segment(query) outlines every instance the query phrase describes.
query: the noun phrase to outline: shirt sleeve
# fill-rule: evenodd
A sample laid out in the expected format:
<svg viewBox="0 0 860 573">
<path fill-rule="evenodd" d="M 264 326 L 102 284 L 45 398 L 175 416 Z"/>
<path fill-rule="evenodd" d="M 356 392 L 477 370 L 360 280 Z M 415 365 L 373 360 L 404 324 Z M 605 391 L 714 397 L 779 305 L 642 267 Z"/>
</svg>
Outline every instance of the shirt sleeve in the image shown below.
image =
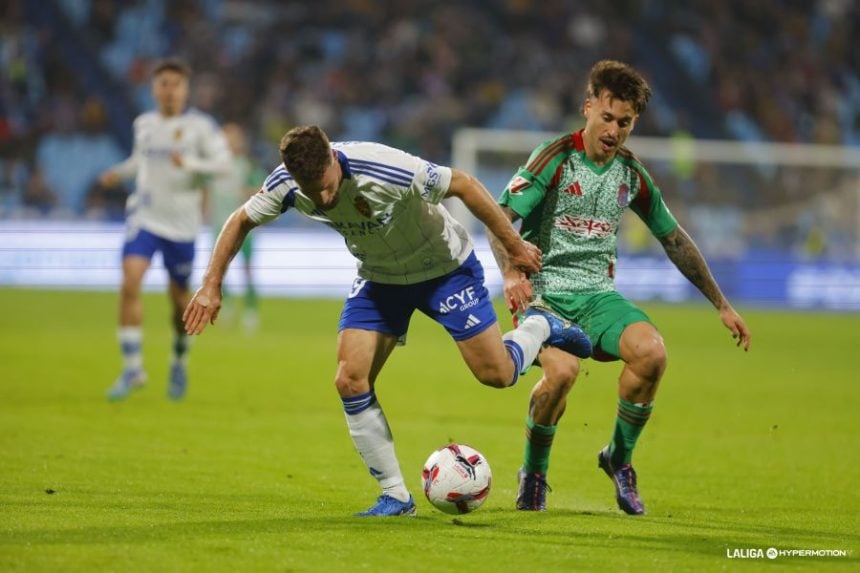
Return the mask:
<svg viewBox="0 0 860 573">
<path fill-rule="evenodd" d="M 499 199 L 499 204 L 510 208 L 522 218 L 526 218 L 532 211 L 544 198 L 553 178 L 555 172 L 565 155 L 565 140 L 570 136 L 566 135 L 559 138 L 545 142 L 536 148 L 531 154 L 526 164 L 520 167 L 505 188 Z"/>
<path fill-rule="evenodd" d="M 439 204 L 445 196 L 451 183 L 452 173 L 450 168 L 441 166 L 404 151 L 384 145 L 372 143 L 366 143 L 357 148 L 360 153 L 349 157 L 348 161 L 354 172 L 366 174 L 391 184 L 400 189 L 407 189 L 428 203 Z"/>
<path fill-rule="evenodd" d="M 429 203 L 436 204 L 440 203 L 447 193 L 452 179 L 452 170 L 448 167 L 438 165 L 420 158 L 416 158 L 418 162 L 414 177 L 412 183 L 412 189 L 421 196 L 421 198 Z"/>
<path fill-rule="evenodd" d="M 255 223 L 259 225 L 267 223 L 276 219 L 282 214 L 294 206 L 295 200 L 295 194 L 298 190 L 298 185 L 282 170 L 275 170 L 265 181 L 260 190 L 248 199 L 244 205 L 244 209 L 249 218 Z"/>
<path fill-rule="evenodd" d="M 647 226 L 653 235 L 658 238 L 664 237 L 676 229 L 678 225 L 677 221 L 666 205 L 658 188 L 643 165 L 636 163 L 634 168 L 638 175 L 640 184 L 638 193 L 630 204 L 631 208 Z"/>
</svg>

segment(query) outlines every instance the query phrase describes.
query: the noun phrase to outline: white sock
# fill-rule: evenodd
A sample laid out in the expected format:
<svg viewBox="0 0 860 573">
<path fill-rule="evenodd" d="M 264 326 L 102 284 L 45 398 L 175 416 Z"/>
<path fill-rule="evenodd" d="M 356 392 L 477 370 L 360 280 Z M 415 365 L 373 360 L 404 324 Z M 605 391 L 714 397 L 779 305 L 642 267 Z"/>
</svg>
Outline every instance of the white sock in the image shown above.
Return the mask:
<svg viewBox="0 0 860 573">
<path fill-rule="evenodd" d="M 373 477 L 378 481 L 384 493 L 400 501 L 407 501 L 410 496 L 401 473 L 394 449 L 393 437 L 383 411 L 375 398 L 375 394 L 371 392 L 358 396 L 342 399 L 346 413 L 346 419 L 350 434 L 356 449 Z"/>
<path fill-rule="evenodd" d="M 118 328 L 117 338 L 120 345 L 123 361 L 123 369 L 127 371 L 132 370 L 138 371 L 142 369 L 142 328 L 138 326 L 126 326 Z"/>
<path fill-rule="evenodd" d="M 541 349 L 543 343 L 550 335 L 550 328 L 548 322 L 544 317 L 537 315 L 533 315 L 520 322 L 516 329 L 508 332 L 503 335 L 503 340 L 510 340 L 519 345 L 523 353 L 523 362 L 521 374 L 525 373 L 534 361 Z"/>
</svg>

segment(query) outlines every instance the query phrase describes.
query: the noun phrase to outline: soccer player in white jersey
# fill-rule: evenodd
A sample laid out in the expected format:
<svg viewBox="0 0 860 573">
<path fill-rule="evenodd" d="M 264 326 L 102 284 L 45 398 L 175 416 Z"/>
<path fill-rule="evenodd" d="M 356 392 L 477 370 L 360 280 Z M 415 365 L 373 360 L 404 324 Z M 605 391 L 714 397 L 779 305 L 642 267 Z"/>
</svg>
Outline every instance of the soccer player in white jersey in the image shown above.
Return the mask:
<svg viewBox="0 0 860 573">
<path fill-rule="evenodd" d="M 221 304 L 221 285 L 228 265 L 250 230 L 292 208 L 344 235 L 347 248 L 358 260 L 358 275 L 346 300 L 338 328 L 336 386 L 341 397 L 351 438 L 367 467 L 383 489 L 376 504 L 359 516 L 414 515 L 415 503 L 405 485 L 394 450 L 393 437 L 374 390 L 374 382 L 396 343 L 404 342 L 411 314 L 417 309 L 443 325 L 455 341 L 466 363 L 480 383 L 499 388 L 513 385 L 524 368 L 533 362 L 543 343 L 554 344 L 582 357 L 591 354 L 591 343 L 579 327 L 538 311 L 530 313 L 515 330 L 502 337 L 484 281 L 482 266 L 474 255 L 472 239 L 439 203 L 445 197 L 458 197 L 498 238 L 516 268 L 532 273 L 540 269 L 540 250 L 522 240 L 487 191 L 474 177 L 380 144 L 361 142 L 331 144 L 320 127 L 297 127 L 286 134 L 279 146 L 284 165 L 270 173 L 261 190 L 231 216 L 218 238 L 201 287 L 194 296 L 184 314 L 188 334 L 198 334 L 216 318 Z"/>
<path fill-rule="evenodd" d="M 101 183 L 106 186 L 116 185 L 120 180 L 135 177 L 135 189 L 127 201 L 126 237 L 122 253 L 123 280 L 120 292 L 118 336 L 123 359 L 123 371 L 108 392 L 109 399 L 116 400 L 126 397 L 131 390 L 141 386 L 146 380 L 142 358 L 142 317 L 141 283 L 155 252 L 160 250 L 170 279 L 169 294 L 173 309 L 172 323 L 175 331 L 167 394 L 174 399 L 183 398 L 187 385 L 186 365 L 189 341 L 183 327 L 182 312 L 190 298 L 189 282 L 194 254 L 194 242 L 200 228 L 202 195 L 195 175 L 219 173 L 229 166 L 230 152 L 221 130 L 210 116 L 186 107 L 191 72 L 184 63 L 168 58 L 155 66 L 152 78 L 152 91 L 158 109 L 138 116 L 134 123 L 134 143 L 131 157 L 102 174 Z"/>
</svg>

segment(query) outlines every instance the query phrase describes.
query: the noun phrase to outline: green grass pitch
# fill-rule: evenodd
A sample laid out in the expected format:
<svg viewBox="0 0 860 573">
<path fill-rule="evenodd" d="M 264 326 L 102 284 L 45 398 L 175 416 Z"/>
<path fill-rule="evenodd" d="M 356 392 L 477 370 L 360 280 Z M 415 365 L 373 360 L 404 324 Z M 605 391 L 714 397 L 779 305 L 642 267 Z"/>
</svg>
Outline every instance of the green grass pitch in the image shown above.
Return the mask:
<svg viewBox="0 0 860 573">
<path fill-rule="evenodd" d="M 523 423 L 530 388 L 540 375 L 535 367 L 514 389 L 494 390 L 475 383 L 443 328 L 416 314 L 407 346 L 395 351 L 376 388 L 392 427 L 402 468 L 419 506 L 418 517 L 360 521 L 351 515 L 373 503 L 378 491 L 351 445 L 332 380 L 339 301 L 263 300 L 261 331 L 248 338 L 238 328 L 215 327 L 196 340 L 191 355 L 189 396 L 180 404 L 165 398 L 169 339 L 165 296 L 146 295 L 145 357 L 150 383 L 124 403 L 108 404 L 103 395 L 120 368 L 114 336 L 116 295 L 0 289 L 0 571 L 437 571 L 734 570 L 742 566 L 780 566 L 856 570 L 860 565 L 858 432 L 860 428 L 860 316 L 745 310 L 754 338 L 750 354 L 737 349 L 713 310 L 702 306 L 644 305 L 666 338 L 670 361 L 652 417 L 634 457 L 648 516 L 624 516 L 615 506 L 611 483 L 596 467 L 596 451 L 607 442 L 614 419 L 618 365 L 586 362 L 556 437 L 549 475 L 548 512 L 539 514 L 516 512 L 513 502 L 524 437 Z M 433 509 L 421 495 L 420 468 L 430 451 L 452 440 L 473 445 L 486 455 L 494 472 L 493 491 L 479 512 L 454 519 Z M 848 557 L 786 557 L 743 561 L 729 559 L 726 550 L 769 549 L 845 549 Z"/>
</svg>

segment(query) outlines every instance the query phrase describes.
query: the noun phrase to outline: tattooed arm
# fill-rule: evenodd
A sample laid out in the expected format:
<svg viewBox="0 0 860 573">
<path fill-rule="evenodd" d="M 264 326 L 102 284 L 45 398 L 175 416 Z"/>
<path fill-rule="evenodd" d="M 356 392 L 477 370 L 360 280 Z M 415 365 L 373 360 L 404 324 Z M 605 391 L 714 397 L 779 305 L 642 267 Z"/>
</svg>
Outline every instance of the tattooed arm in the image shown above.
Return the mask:
<svg viewBox="0 0 860 573">
<path fill-rule="evenodd" d="M 679 270 L 718 310 L 723 323 L 732 333 L 733 338 L 737 339 L 737 346 L 743 345 L 744 349 L 748 351 L 750 344 L 750 333 L 742 318 L 733 308 L 720 289 L 700 251 L 692 239 L 682 227 L 678 226 L 674 231 L 659 239 L 663 246 L 669 258 Z"/>
<path fill-rule="evenodd" d="M 532 298 L 532 287 L 528 279 L 528 275 L 517 268 L 511 263 L 507 250 L 498 238 L 487 228 L 486 233 L 490 246 L 503 277 L 505 300 L 511 312 L 525 310 Z M 502 210 L 512 223 L 519 219 L 518 215 L 507 206 L 502 206 Z"/>
</svg>

